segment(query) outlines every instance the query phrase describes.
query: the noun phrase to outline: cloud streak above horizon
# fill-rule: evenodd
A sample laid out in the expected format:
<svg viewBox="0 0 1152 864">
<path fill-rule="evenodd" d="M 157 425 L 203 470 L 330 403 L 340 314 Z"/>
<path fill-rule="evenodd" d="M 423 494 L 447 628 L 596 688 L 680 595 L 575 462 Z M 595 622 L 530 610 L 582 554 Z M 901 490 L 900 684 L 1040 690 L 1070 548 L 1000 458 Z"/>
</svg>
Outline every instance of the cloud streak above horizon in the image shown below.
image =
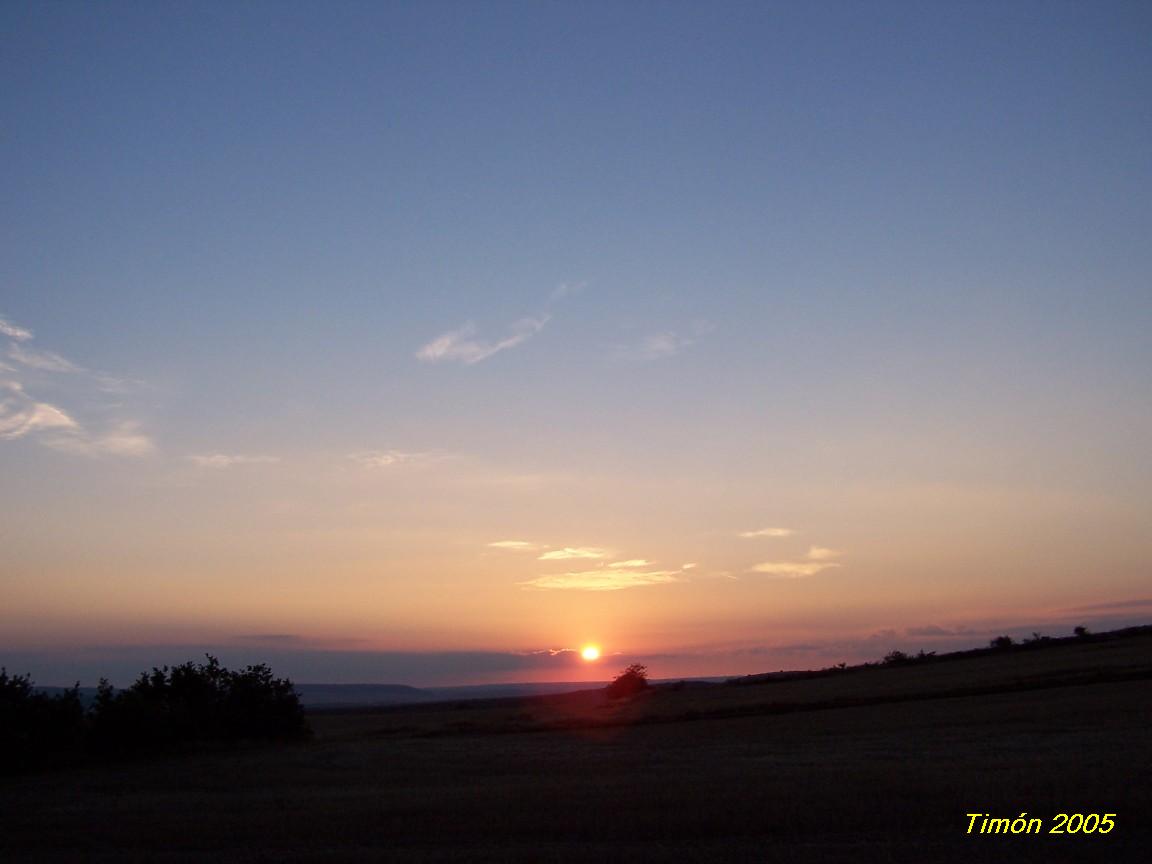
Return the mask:
<svg viewBox="0 0 1152 864">
<path fill-rule="evenodd" d="M 66 373 L 80 373 L 86 371 L 62 356 L 54 352 L 28 350 L 17 342 L 10 345 L 8 355 L 12 359 L 30 368 L 42 371 Z"/>
<path fill-rule="evenodd" d="M 804 561 L 790 561 L 764 562 L 754 566 L 748 571 L 783 579 L 796 579 L 810 577 L 828 569 L 842 566 L 831 559 L 841 556 L 841 552 L 826 547 L 810 546 Z"/>
<path fill-rule="evenodd" d="M 531 589 L 554 590 L 613 591 L 673 583 L 683 581 L 683 575 L 678 571 L 644 571 L 601 569 L 597 570 L 544 575 L 518 583 L 523 587 Z"/>
<path fill-rule="evenodd" d="M 259 455 L 231 454 L 219 452 L 189 455 L 188 459 L 200 468 L 223 469 L 239 465 L 274 464 L 280 461 L 280 457 L 269 455 Z"/>
<path fill-rule="evenodd" d="M 491 548 L 513 551 L 537 551 L 548 547 L 541 544 L 520 540 L 502 540 L 490 542 L 486 545 Z"/>
<path fill-rule="evenodd" d="M 73 430 L 78 428 L 77 422 L 61 409 L 48 403 L 35 401 L 24 392 L 23 387 L 16 381 L 0 381 L 0 388 L 7 391 L 7 395 L 0 395 L 0 438 L 15 439 L 40 431 L 49 430 Z"/>
<path fill-rule="evenodd" d="M 777 538 L 782 538 L 791 536 L 796 533 L 793 529 L 778 527 L 769 527 L 760 529 L 740 532 L 737 537 L 748 539 L 764 537 Z"/>
<path fill-rule="evenodd" d="M 472 366 L 501 352 L 518 346 L 540 332 L 552 317 L 546 314 L 535 318 L 526 317 L 512 323 L 509 327 L 511 334 L 502 339 L 494 341 L 474 338 L 477 329 L 471 321 L 456 330 L 447 332 L 428 342 L 417 351 L 416 356 L 421 362 L 434 363 L 453 361 Z"/>
<path fill-rule="evenodd" d="M 75 418 L 71 412 L 55 404 L 33 398 L 26 390 L 20 370 L 38 380 L 56 381 L 58 387 L 63 383 L 51 376 L 62 375 L 74 381 L 69 386 L 73 395 L 91 401 L 94 390 L 104 393 L 123 392 L 129 382 L 90 371 L 55 352 L 31 350 L 23 345 L 34 338 L 32 331 L 0 317 L 0 334 L 10 339 L 7 356 L 20 367 L 0 363 L 0 434 L 0 439 L 16 439 L 32 435 L 43 445 L 55 450 L 91 456 L 108 455 L 134 457 L 144 456 L 156 450 L 153 441 L 140 430 L 138 420 L 124 418 L 103 422 L 103 432 L 95 432 Z M 102 404 L 94 407 L 105 413 L 110 406 Z"/>
<path fill-rule="evenodd" d="M 579 559 L 602 560 L 610 557 L 614 554 L 613 550 L 596 547 L 563 547 L 565 548 L 549 551 L 539 556 L 538 561 Z"/>
<path fill-rule="evenodd" d="M 7 336 L 12 339 L 18 341 L 26 341 L 33 338 L 33 334 L 30 330 L 16 325 L 4 318 L 0 316 L 0 334 Z"/>
<path fill-rule="evenodd" d="M 802 562 L 782 561 L 780 562 L 767 562 L 755 565 L 748 571 L 784 579 L 795 579 L 804 578 L 815 575 L 827 569 L 839 567 L 839 564 L 822 562 Z"/>
<path fill-rule="evenodd" d="M 367 469 L 373 470 L 388 469 L 402 466 L 427 465 L 445 458 L 444 454 L 428 451 L 403 451 L 395 449 L 379 450 L 364 451 L 348 454 L 348 458 Z"/>
</svg>

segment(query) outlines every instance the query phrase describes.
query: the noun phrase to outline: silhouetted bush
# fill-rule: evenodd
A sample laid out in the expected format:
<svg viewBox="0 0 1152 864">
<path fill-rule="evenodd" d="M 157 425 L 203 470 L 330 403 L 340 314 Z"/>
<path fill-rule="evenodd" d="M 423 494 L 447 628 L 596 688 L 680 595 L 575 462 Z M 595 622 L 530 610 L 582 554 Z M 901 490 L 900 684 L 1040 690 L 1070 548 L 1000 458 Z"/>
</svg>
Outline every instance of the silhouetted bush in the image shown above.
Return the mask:
<svg viewBox="0 0 1152 864">
<path fill-rule="evenodd" d="M 640 664 L 632 664 L 607 686 L 607 696 L 612 699 L 617 699 L 632 696 L 647 689 L 649 685 L 647 678 L 647 670 L 645 666 Z"/>
<path fill-rule="evenodd" d="M 922 649 L 915 655 L 910 655 L 900 650 L 894 650 L 885 655 L 882 662 L 886 665 L 899 665 L 930 660 L 935 657 L 936 651 L 926 652 Z"/>
<path fill-rule="evenodd" d="M 1090 635 L 1090 631 L 1084 625 L 1080 625 L 1073 628 L 1073 634 L 1077 637 L 1082 638 L 1086 637 Z"/>
<path fill-rule="evenodd" d="M 36 691 L 29 676 L 9 676 L 5 668 L 0 668 L 0 772 L 8 772 L 37 766 L 50 761 L 54 762 L 79 750 L 83 742 L 84 714 L 77 686 L 53 697 Z"/>
<path fill-rule="evenodd" d="M 274 677 L 268 667 L 262 664 L 231 672 L 209 655 L 205 664 L 188 663 L 145 672 L 126 690 L 118 692 L 102 679 L 91 714 L 91 742 L 96 749 L 115 752 L 176 750 L 204 741 L 233 741 L 243 739 L 287 739 L 308 736 L 309 730 L 291 681 Z"/>
<path fill-rule="evenodd" d="M 1012 647 L 1014 643 L 1012 637 L 1005 635 L 1001 635 L 991 640 L 989 644 L 992 649 L 1006 649 Z"/>
</svg>

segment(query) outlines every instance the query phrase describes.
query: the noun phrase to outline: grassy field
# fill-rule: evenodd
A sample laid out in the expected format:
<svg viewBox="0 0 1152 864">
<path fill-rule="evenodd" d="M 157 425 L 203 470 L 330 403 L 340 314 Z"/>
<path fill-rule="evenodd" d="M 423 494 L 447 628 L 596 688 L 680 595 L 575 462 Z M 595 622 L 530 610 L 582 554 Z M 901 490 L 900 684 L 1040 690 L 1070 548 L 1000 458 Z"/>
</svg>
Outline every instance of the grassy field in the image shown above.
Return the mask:
<svg viewBox="0 0 1152 864">
<path fill-rule="evenodd" d="M 864 861 L 1146 861 L 1152 846 L 1152 685 L 1152 635 L 1141 634 L 1122 639 L 1078 642 L 907 666 L 860 669 L 808 680 L 660 689 L 628 702 L 609 703 L 600 693 L 313 715 L 316 739 L 308 744 L 182 757 L 123 766 L 91 765 L 1 781 L 0 790 L 0 860 L 185 862 L 504 861 Z M 1040 818 L 1047 833 L 1057 813 L 1114 813 L 1116 827 L 1108 835 L 967 835 L 968 812 Z"/>
</svg>

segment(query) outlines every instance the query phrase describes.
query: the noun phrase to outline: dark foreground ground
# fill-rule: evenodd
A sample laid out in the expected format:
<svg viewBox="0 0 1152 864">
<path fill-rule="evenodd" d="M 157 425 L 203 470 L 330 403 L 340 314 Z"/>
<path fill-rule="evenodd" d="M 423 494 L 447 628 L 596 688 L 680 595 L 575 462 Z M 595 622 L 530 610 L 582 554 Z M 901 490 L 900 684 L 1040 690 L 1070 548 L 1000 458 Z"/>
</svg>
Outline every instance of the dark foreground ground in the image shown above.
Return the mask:
<svg viewBox="0 0 1152 864">
<path fill-rule="evenodd" d="M 934 862 L 1152 861 L 1152 636 L 1107 643 L 1057 646 L 1030 653 L 863 671 L 807 681 L 660 691 L 625 705 L 605 703 L 599 693 L 512 703 L 316 715 L 316 741 L 302 745 L 183 757 L 126 766 L 95 765 L 0 781 L 0 861 L 277 862 L 415 861 L 421 862 L 772 861 Z M 1023 812 L 1043 820 L 1043 835 L 966 835 L 970 812 L 1014 818 Z M 1110 834 L 1048 834 L 1057 813 L 1116 814 Z"/>
</svg>

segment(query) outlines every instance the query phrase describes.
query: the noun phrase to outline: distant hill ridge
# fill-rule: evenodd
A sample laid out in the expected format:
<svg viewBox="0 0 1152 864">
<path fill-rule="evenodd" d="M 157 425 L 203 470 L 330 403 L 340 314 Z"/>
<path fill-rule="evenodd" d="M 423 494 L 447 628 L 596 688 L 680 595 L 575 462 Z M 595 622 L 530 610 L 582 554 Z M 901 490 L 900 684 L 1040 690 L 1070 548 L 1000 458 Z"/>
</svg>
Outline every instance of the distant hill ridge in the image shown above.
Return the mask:
<svg viewBox="0 0 1152 864">
<path fill-rule="evenodd" d="M 383 684 L 331 684 L 305 683 L 295 685 L 303 705 L 312 708 L 323 708 L 380 705 L 393 705 L 545 695 L 604 687 L 606 682 L 549 682 L 545 683 L 521 683 L 420 688 L 405 685 Z"/>
<path fill-rule="evenodd" d="M 538 696 L 603 688 L 607 682 L 542 682 L 421 688 L 399 684 L 345 684 L 301 683 L 293 684 L 303 706 L 312 709 L 342 708 L 401 705 Z M 87 708 L 95 698 L 97 687 L 80 687 L 79 692 L 81 701 Z M 57 695 L 71 689 L 57 686 L 37 686 L 36 690 L 51 695 Z"/>
<path fill-rule="evenodd" d="M 396 706 L 557 695 L 604 688 L 607 681 L 519 683 L 438 687 L 417 687 L 400 684 L 346 684 L 300 683 L 294 685 L 303 706 L 313 710 Z M 1152 625 L 1142 625 L 1111 631 L 1064 637 L 1046 637 L 1014 643 L 1008 646 L 967 649 L 940 654 L 908 655 L 896 664 L 889 664 L 882 661 L 822 669 L 769 672 L 734 677 L 722 676 L 681 679 L 653 679 L 652 683 L 663 688 L 679 688 L 723 683 L 740 686 L 805 680 L 892 665 L 936 664 L 990 655 L 1001 656 L 1056 648 L 1060 646 L 1110 642 L 1152 635 Z M 80 687 L 79 692 L 82 703 L 89 706 L 97 693 L 95 687 Z M 71 688 L 40 686 L 36 690 L 54 696 Z"/>
</svg>

